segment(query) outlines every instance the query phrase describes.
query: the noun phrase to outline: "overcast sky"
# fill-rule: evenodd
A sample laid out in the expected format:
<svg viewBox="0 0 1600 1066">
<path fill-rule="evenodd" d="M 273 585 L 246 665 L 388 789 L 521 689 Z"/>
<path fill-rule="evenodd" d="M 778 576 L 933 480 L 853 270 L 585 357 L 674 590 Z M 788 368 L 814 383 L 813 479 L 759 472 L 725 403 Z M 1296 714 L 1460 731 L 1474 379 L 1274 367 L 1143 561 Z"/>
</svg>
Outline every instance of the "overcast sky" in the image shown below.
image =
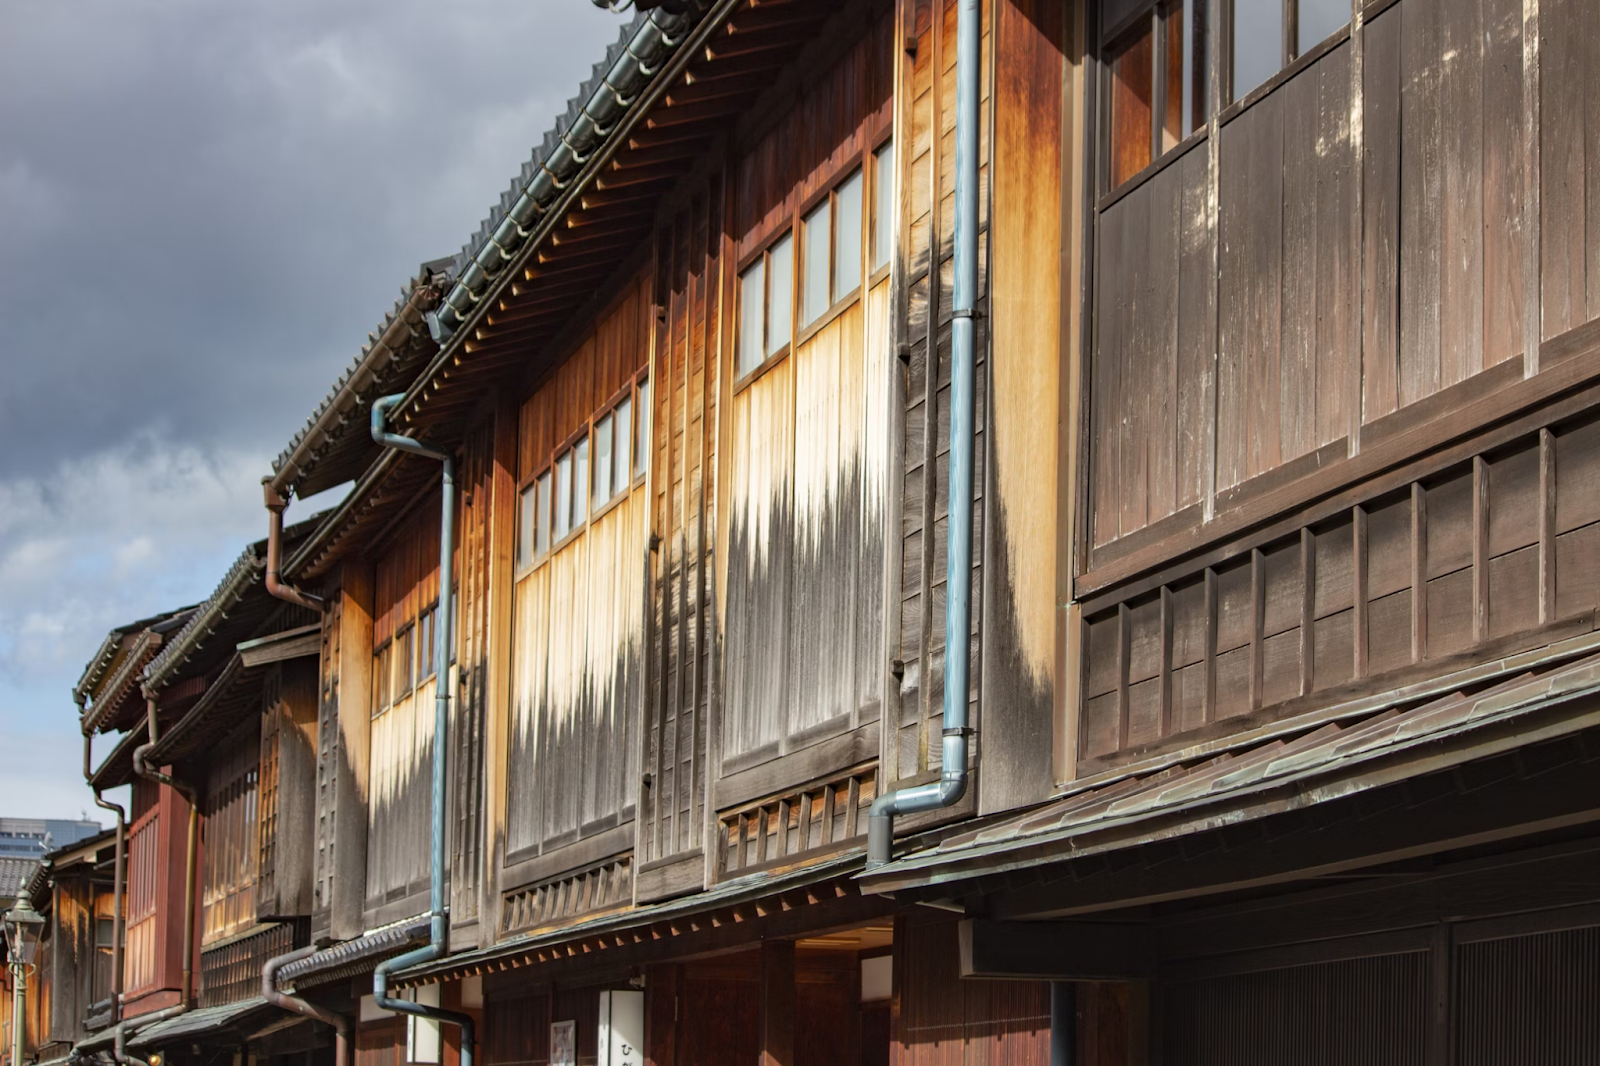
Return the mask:
<svg viewBox="0 0 1600 1066">
<path fill-rule="evenodd" d="M 109 627 L 206 597 L 247 542 L 265 534 L 259 480 L 424 261 L 453 253 L 467 240 L 618 32 L 624 18 L 575 0 L 0 0 L 0 421 L 0 816 L 75 817 L 90 806 L 70 689 Z"/>
</svg>

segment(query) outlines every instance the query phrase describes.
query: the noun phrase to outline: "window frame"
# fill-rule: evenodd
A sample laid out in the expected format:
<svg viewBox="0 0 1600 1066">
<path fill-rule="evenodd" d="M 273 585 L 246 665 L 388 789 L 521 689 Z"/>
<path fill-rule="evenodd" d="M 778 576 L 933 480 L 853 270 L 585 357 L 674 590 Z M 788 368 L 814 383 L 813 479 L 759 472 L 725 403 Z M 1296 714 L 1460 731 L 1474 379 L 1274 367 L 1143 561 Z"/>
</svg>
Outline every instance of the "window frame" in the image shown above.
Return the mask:
<svg viewBox="0 0 1600 1066">
<path fill-rule="evenodd" d="M 891 208 L 884 234 L 890 244 L 882 262 L 878 262 L 878 225 L 883 165 L 881 154 L 887 149 L 894 153 L 888 161 L 890 165 L 889 185 L 893 194 L 895 172 L 898 167 L 898 149 L 892 125 L 880 131 L 869 144 L 865 154 L 870 161 L 870 182 L 867 192 L 871 202 L 866 227 L 868 232 L 867 269 L 864 285 L 869 290 L 887 278 L 893 266 L 899 243 L 898 208 L 898 196 L 891 196 L 890 203 Z"/>
<path fill-rule="evenodd" d="M 648 437 L 651 411 L 644 410 L 641 423 L 641 396 L 649 381 L 648 365 L 633 374 L 574 431 L 537 459 L 530 472 L 519 480 L 516 491 L 517 546 L 520 551 L 522 531 L 522 501 L 526 493 L 534 493 L 535 523 L 531 561 L 516 560 L 513 581 L 519 583 L 546 563 L 564 547 L 643 485 L 649 467 L 636 465 L 642 452 L 649 452 L 639 444 L 641 432 Z M 613 415 L 626 403 L 630 405 L 630 457 L 625 480 L 613 483 L 611 496 L 601 504 L 594 501 L 595 463 L 593 442 L 596 425 L 608 415 Z M 583 493 L 584 515 L 557 538 L 554 514 L 557 508 L 557 467 L 562 458 L 573 453 L 582 441 L 588 441 L 590 450 L 584 486 L 574 486 L 574 503 Z M 541 482 L 548 479 L 550 497 L 547 504 L 539 499 Z M 616 476 L 616 426 L 613 422 L 612 475 Z M 548 539 L 542 551 L 538 545 L 541 531 Z"/>
<path fill-rule="evenodd" d="M 786 216 L 783 223 L 760 247 L 738 263 L 735 273 L 734 344 L 735 393 L 786 359 L 796 345 L 795 320 L 798 310 L 798 270 L 794 268 L 798 258 L 799 231 L 792 218 Z M 789 337 L 783 343 L 767 354 L 768 330 L 772 301 L 771 252 L 786 238 L 790 240 L 790 322 Z M 745 276 L 759 261 L 763 267 L 763 280 L 761 346 L 761 359 L 748 369 L 739 372 L 745 313 L 742 288 Z"/>
<path fill-rule="evenodd" d="M 740 244 L 747 240 L 755 247 L 735 260 L 733 350 L 730 355 L 733 395 L 738 395 L 859 300 L 893 268 L 894 255 L 875 269 L 871 261 L 876 215 L 876 152 L 895 138 L 892 122 L 863 133 L 859 145 L 824 173 L 811 175 L 817 189 L 803 198 L 792 195 L 789 207 L 771 222 L 752 231 Z M 800 325 L 804 219 L 826 199 L 830 204 L 829 276 L 830 292 L 834 281 L 838 217 L 836 195 L 839 188 L 859 172 L 862 178 L 861 207 L 861 278 L 853 289 L 835 299 L 810 323 Z M 790 341 L 754 366 L 741 372 L 739 342 L 742 337 L 744 309 L 739 285 L 747 271 L 759 261 L 765 262 L 771 251 L 787 235 L 792 243 Z M 763 312 L 764 316 L 771 300 L 770 268 L 765 269 Z M 898 223 L 891 219 L 890 237 L 898 242 Z"/>
<path fill-rule="evenodd" d="M 1224 125 L 1244 109 L 1271 92 L 1305 66 L 1349 38 L 1350 20 L 1302 50 L 1298 41 L 1300 5 L 1305 0 L 1281 0 L 1281 28 L 1278 67 L 1272 75 L 1236 96 L 1233 88 L 1235 64 L 1235 0 L 1207 0 L 1206 39 L 1195 59 L 1203 65 L 1207 95 L 1202 120 L 1189 135 L 1179 135 L 1171 146 L 1161 147 L 1167 108 L 1165 85 L 1166 13 L 1176 6 L 1181 8 L 1182 0 L 1139 0 L 1117 22 L 1102 25 L 1099 32 L 1098 121 L 1096 180 L 1102 210 L 1209 134 L 1213 126 Z M 1151 34 L 1151 141 L 1149 162 L 1119 182 L 1114 180 L 1112 132 L 1113 58 L 1138 32 Z M 1100 11 L 1103 16 L 1110 0 L 1101 0 Z"/>
</svg>

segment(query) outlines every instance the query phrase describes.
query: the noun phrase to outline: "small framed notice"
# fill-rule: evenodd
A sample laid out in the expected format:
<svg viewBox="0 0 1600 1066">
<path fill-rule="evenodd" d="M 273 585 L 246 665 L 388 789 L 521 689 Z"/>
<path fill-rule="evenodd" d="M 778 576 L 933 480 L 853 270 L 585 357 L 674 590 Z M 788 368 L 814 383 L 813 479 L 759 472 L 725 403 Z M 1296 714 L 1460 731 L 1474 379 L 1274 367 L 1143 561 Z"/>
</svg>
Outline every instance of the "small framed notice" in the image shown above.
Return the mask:
<svg viewBox="0 0 1600 1066">
<path fill-rule="evenodd" d="M 576 1023 L 572 1020 L 551 1023 L 550 1031 L 550 1066 L 576 1066 Z"/>
</svg>

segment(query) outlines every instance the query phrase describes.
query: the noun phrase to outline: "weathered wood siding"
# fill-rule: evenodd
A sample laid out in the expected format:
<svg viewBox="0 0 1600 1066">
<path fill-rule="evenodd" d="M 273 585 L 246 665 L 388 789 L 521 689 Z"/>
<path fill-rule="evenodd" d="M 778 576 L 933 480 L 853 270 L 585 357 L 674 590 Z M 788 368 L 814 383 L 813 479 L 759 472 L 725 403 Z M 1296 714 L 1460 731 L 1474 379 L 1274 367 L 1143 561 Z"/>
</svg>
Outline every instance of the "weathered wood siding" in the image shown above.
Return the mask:
<svg viewBox="0 0 1600 1066">
<path fill-rule="evenodd" d="M 208 777 L 204 792 L 202 829 L 206 859 L 201 874 L 201 947 L 246 930 L 255 923 L 257 872 L 259 868 L 259 782 L 261 735 L 259 720 L 252 720 L 216 748 L 207 760 Z"/>
<path fill-rule="evenodd" d="M 1087 527 L 1075 588 L 1085 607 L 1079 773 L 1328 705 L 1344 697 L 1467 668 L 1489 656 L 1551 644 L 1593 608 L 1589 570 L 1560 545 L 1587 521 L 1572 516 L 1588 437 L 1562 392 L 1588 383 L 1597 368 L 1588 280 L 1596 237 L 1584 211 L 1600 167 L 1584 153 L 1600 126 L 1585 76 L 1561 65 L 1590 47 L 1593 4 L 1558 0 L 1540 5 L 1544 50 L 1524 42 L 1524 6 L 1503 0 L 1398 0 L 1316 49 L 1243 103 L 1225 108 L 1200 135 L 1096 204 Z"/>
<path fill-rule="evenodd" d="M 585 505 L 586 518 L 519 579 L 516 592 L 506 861 L 521 864 L 632 821 L 639 761 L 639 714 L 644 643 L 644 605 L 647 503 L 641 477 L 607 503 Z M 548 380 L 521 406 L 519 470 L 525 488 L 550 467 L 551 461 L 608 410 L 623 390 L 631 390 L 647 359 L 649 278 L 634 280 Z M 529 877 L 554 871 L 548 863 L 538 863 Z"/>
<path fill-rule="evenodd" d="M 899 485 L 902 525 L 898 661 L 899 697 L 892 738 L 884 742 L 884 788 L 934 779 L 940 767 L 940 739 L 943 722 L 947 549 L 951 290 L 953 244 L 956 3 L 951 0 L 917 0 L 901 6 L 901 32 L 908 45 L 899 66 L 899 189 L 901 283 L 893 313 L 904 365 L 899 453 L 905 466 Z M 969 721 L 977 724 L 978 693 L 983 682 L 980 641 L 987 603 L 984 566 L 987 548 L 990 367 L 988 357 L 992 321 L 988 291 L 991 154 L 992 3 L 983 3 L 982 75 L 980 112 L 979 279 L 977 298 L 972 603 Z M 975 810 L 976 796 L 971 792 L 958 812 Z"/>
<path fill-rule="evenodd" d="M 353 938 L 364 930 L 371 708 L 370 696 L 373 619 L 373 586 L 371 565 L 358 561 L 344 562 L 324 613 L 318 694 L 312 927 L 314 937 Z"/>
<path fill-rule="evenodd" d="M 372 642 L 372 688 L 367 846 L 366 894 L 368 911 L 427 891 L 428 849 L 417 844 L 430 838 L 432 748 L 434 736 L 434 684 L 441 671 L 415 683 L 417 617 L 436 603 L 439 587 L 439 496 L 436 488 L 423 496 L 378 556 L 375 569 L 375 608 Z M 410 680 L 402 680 L 401 649 L 410 646 Z M 408 913 L 382 914 L 387 921 L 407 917 Z M 387 673 L 386 684 L 377 674 Z"/>
<path fill-rule="evenodd" d="M 1049 0 L 994 0 L 994 125 L 991 334 L 995 358 L 990 362 L 988 532 L 984 540 L 983 616 L 989 621 L 981 656 L 983 757 L 1004 771 L 984 779 L 978 801 L 980 811 L 1005 810 L 1044 799 L 1052 791 L 1052 733 L 1057 687 L 1057 571 L 1067 567 L 1058 508 L 1058 447 L 1062 431 L 1060 381 L 1068 371 L 1063 343 L 1063 247 L 1070 247 L 1063 212 L 1063 133 L 1068 36 L 1068 7 Z"/>
<path fill-rule="evenodd" d="M 89 1035 L 85 1021 L 96 1003 L 109 999 L 112 982 L 111 954 L 108 937 L 102 946 L 97 939 L 100 921 L 110 922 L 113 915 L 111 888 L 84 874 L 82 868 L 53 878 L 53 896 L 48 941 L 40 946 L 36 959 L 42 965 L 37 987 L 30 980 L 29 995 L 35 994 L 35 987 L 48 988 L 49 1040 L 75 1042 Z"/>
<path fill-rule="evenodd" d="M 318 698 L 317 664 L 308 657 L 272 667 L 262 684 L 259 802 L 259 863 L 256 893 L 256 917 L 261 921 L 308 917 L 313 911 L 314 855 L 304 845 L 315 837 L 316 745 Z"/>
<path fill-rule="evenodd" d="M 639 898 L 644 900 L 704 884 L 704 864 L 697 860 L 704 832 L 708 741 L 716 643 L 715 585 L 718 431 L 722 381 L 720 359 L 727 321 L 727 199 L 719 172 L 658 233 L 654 279 L 657 309 L 650 379 L 649 537 L 656 546 L 649 559 L 649 652 L 638 855 L 640 861 Z"/>
<path fill-rule="evenodd" d="M 728 449 L 722 457 L 729 487 L 724 630 L 724 699 L 717 767 L 724 778 L 875 723 L 881 717 L 884 633 L 883 608 L 884 523 L 888 512 L 887 446 L 889 359 L 885 293 L 888 279 L 870 276 L 864 261 L 861 284 L 808 327 L 795 312 L 788 347 L 733 387 Z M 790 230 L 798 235 L 801 215 L 860 166 L 870 169 L 870 154 L 890 125 L 893 58 L 890 16 L 875 18 L 812 83 L 799 87 L 798 98 L 736 161 L 731 257 L 741 265 Z M 724 373 L 733 377 L 736 354 L 731 336 L 723 351 Z M 719 788 L 719 806 L 732 795 Z M 862 232 L 862 260 L 870 245 Z"/>
</svg>

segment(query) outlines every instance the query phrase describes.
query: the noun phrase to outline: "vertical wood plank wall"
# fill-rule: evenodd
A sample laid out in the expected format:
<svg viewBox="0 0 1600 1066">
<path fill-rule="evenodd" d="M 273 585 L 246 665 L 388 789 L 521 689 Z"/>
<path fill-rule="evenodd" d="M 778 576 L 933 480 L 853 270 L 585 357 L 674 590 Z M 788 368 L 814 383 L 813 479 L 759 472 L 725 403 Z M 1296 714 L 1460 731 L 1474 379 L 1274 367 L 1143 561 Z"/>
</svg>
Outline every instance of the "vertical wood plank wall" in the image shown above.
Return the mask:
<svg viewBox="0 0 1600 1066">
<path fill-rule="evenodd" d="M 259 719 L 248 721 L 244 728 L 224 742 L 208 761 L 208 778 L 204 794 L 202 827 L 207 859 L 201 872 L 201 947 L 249 928 L 256 922 L 256 885 L 259 862 L 258 811 L 261 742 Z"/>
<path fill-rule="evenodd" d="M 1063 136 L 1068 6 L 1043 0 L 995 0 L 995 67 L 992 255 L 992 343 L 988 487 L 990 534 L 985 539 L 983 595 L 988 626 L 982 648 L 983 756 L 1005 770 L 984 780 L 979 797 L 980 812 L 1004 810 L 1044 799 L 1053 789 L 1053 731 L 1056 696 L 1056 590 L 1059 547 L 1057 506 L 1058 454 L 1060 375 L 1068 371 L 1062 342 Z"/>
<path fill-rule="evenodd" d="M 648 656 L 641 785 L 642 814 L 636 847 L 642 865 L 693 853 L 701 846 L 704 826 L 706 762 L 717 634 L 715 611 L 718 431 L 722 383 L 720 359 L 727 316 L 727 202 L 723 174 L 715 174 L 658 233 L 653 278 L 655 297 L 652 353 L 649 529 Z M 646 882 L 641 884 L 641 899 L 651 896 Z"/>
<path fill-rule="evenodd" d="M 623 498 L 553 549 L 519 581 L 515 595 L 511 729 L 508 754 L 512 766 L 524 769 L 509 775 L 506 851 L 509 864 L 535 857 L 632 820 L 639 755 L 638 711 L 644 650 L 643 585 L 646 504 L 642 481 L 636 479 Z M 620 389 L 630 386 L 646 363 L 649 275 L 639 276 L 549 379 L 523 404 L 520 415 L 519 470 L 523 485 L 547 468 L 552 458 Z"/>
<path fill-rule="evenodd" d="M 902 677 L 892 739 L 885 743 L 885 788 L 928 778 L 939 771 L 943 705 L 948 479 L 951 291 L 953 243 L 956 2 L 952 0 L 913 0 L 902 6 L 908 53 L 900 66 L 901 144 L 899 150 L 903 305 L 896 308 L 906 364 L 903 422 L 902 528 L 898 670 Z M 978 644 L 987 601 L 984 561 L 989 528 L 986 524 L 990 315 L 988 281 L 991 155 L 992 3 L 981 3 L 983 26 L 980 118 L 979 275 L 977 298 L 972 601 L 971 682 L 968 700 L 974 708 L 983 677 Z"/>
<path fill-rule="evenodd" d="M 399 901 L 427 889 L 428 851 L 416 845 L 430 836 L 432 747 L 434 735 L 434 688 L 439 672 L 407 692 L 397 692 L 398 682 L 389 682 L 389 707 L 371 706 L 366 892 L 368 909 Z M 439 495 L 436 487 L 424 493 L 387 545 L 381 547 L 375 567 L 375 609 L 372 642 L 374 671 L 387 667 L 394 676 L 394 664 L 382 651 L 438 599 Z M 385 916 L 395 920 L 415 912 Z M 384 689 L 374 681 L 376 693 Z"/>
<path fill-rule="evenodd" d="M 313 876 L 313 935 L 349 940 L 364 931 L 365 882 L 370 751 L 370 695 L 373 619 L 373 579 L 370 565 L 356 559 L 342 564 L 323 621 L 318 698 L 315 803 L 315 846 Z"/>
<path fill-rule="evenodd" d="M 961 980 L 956 916 L 909 913 L 896 920 L 894 978 L 895 1005 L 890 1058 L 891 1066 L 931 1066 L 956 1061 L 968 1066 L 1018 1066 L 1050 1063 L 1050 990 L 1046 981 Z"/>
<path fill-rule="evenodd" d="M 732 393 L 729 448 L 721 455 L 730 490 L 724 607 L 723 703 L 718 764 L 725 776 L 765 763 L 879 719 L 881 706 L 883 525 L 886 512 L 887 334 L 874 301 L 881 299 L 864 267 L 860 295 L 842 294 L 819 328 L 802 322 L 797 308 L 788 350 Z M 870 153 L 891 120 L 892 17 L 887 14 L 869 21 L 862 33 L 735 162 L 731 255 L 737 268 L 790 230 L 799 255 L 798 217 L 859 165 L 870 171 Z M 730 334 L 721 351 L 724 375 L 732 376 L 737 352 Z M 863 202 L 863 225 L 869 215 L 870 195 Z M 738 291 L 730 278 L 728 299 Z"/>
<path fill-rule="evenodd" d="M 1075 587 L 1085 606 L 1079 773 L 1317 707 L 1337 696 L 1465 668 L 1476 658 L 1553 643 L 1593 610 L 1592 570 L 1577 552 L 1592 428 L 1560 391 L 1592 378 L 1600 231 L 1587 207 L 1600 189 L 1600 97 L 1592 87 L 1600 16 L 1583 0 L 1541 3 L 1543 70 L 1525 70 L 1523 5 L 1506 0 L 1398 0 L 1312 51 L 1262 95 L 1226 109 L 1202 135 L 1098 203 L 1090 385 L 1089 540 Z M 1515 427 L 1495 423 L 1500 410 L 1527 413 Z"/>
</svg>

